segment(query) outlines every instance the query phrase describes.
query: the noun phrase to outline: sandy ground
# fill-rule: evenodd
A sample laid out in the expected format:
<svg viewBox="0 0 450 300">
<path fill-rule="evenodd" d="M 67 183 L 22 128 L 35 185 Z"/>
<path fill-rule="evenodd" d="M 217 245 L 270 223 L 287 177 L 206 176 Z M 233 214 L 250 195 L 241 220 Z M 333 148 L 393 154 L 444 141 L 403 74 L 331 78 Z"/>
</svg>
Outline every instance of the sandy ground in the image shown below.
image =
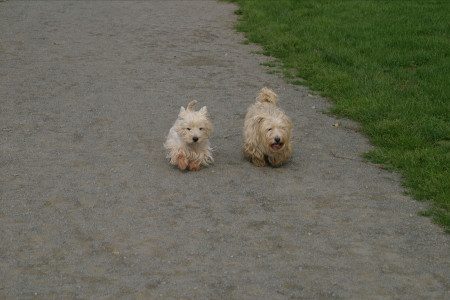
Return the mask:
<svg viewBox="0 0 450 300">
<path fill-rule="evenodd" d="M 147 1 L 141 2 L 73 1 L 0 1 L 0 139 L 0 298 L 97 298 L 102 296 L 141 298 L 228 299 L 344 298 L 448 298 L 450 282 L 449 236 L 428 219 L 416 215 L 424 206 L 404 195 L 398 176 L 363 161 L 359 156 L 371 147 L 350 122 L 334 127 L 336 120 L 322 113 L 328 104 L 303 88 L 290 85 L 260 65 L 266 58 L 253 54 L 257 47 L 242 44 L 243 37 L 233 30 L 235 5 L 211 1 Z M 279 169 L 252 167 L 241 155 L 241 130 L 247 106 L 252 103 L 258 90 L 267 84 L 279 93 L 281 105 L 295 121 L 295 155 L 290 163 Z M 182 173 L 167 163 L 162 145 L 180 107 L 194 97 L 208 107 L 216 128 L 212 143 L 215 148 L 216 165 L 194 173 Z"/>
</svg>

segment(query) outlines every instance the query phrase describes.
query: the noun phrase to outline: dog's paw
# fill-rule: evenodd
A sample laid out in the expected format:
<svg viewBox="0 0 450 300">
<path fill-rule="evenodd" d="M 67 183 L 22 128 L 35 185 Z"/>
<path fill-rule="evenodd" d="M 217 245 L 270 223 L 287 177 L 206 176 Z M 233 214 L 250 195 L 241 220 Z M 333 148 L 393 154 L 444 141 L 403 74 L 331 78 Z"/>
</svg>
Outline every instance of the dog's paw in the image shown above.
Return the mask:
<svg viewBox="0 0 450 300">
<path fill-rule="evenodd" d="M 280 167 L 283 163 L 284 162 L 280 159 L 278 159 L 274 157 L 268 157 L 268 160 L 271 166 L 276 167 Z"/>
<path fill-rule="evenodd" d="M 254 157 L 251 160 L 251 161 L 255 166 L 260 167 L 264 167 L 266 164 L 264 160 L 263 159 L 259 159 Z"/>
<path fill-rule="evenodd" d="M 189 163 L 189 170 L 192 171 L 199 171 L 200 169 L 200 164 L 196 162 L 193 162 Z"/>
<path fill-rule="evenodd" d="M 185 170 L 188 166 L 188 165 L 187 161 L 183 160 L 179 160 L 178 163 L 178 168 L 181 170 Z"/>
</svg>

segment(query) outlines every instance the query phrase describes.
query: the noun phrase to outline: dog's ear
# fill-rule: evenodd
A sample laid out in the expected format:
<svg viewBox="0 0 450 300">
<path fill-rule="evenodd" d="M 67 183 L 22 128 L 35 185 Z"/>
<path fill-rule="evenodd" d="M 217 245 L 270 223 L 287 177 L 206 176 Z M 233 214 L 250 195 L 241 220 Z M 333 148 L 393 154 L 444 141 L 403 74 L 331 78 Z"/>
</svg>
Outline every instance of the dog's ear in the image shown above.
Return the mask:
<svg viewBox="0 0 450 300">
<path fill-rule="evenodd" d="M 264 119 L 264 117 L 262 116 L 256 116 L 255 118 L 254 116 L 255 122 L 255 123 L 260 124 Z"/>
<path fill-rule="evenodd" d="M 182 105 L 180 109 L 179 116 L 180 116 L 185 113 L 186 110 Z"/>
<path fill-rule="evenodd" d="M 254 117 L 253 118 L 253 122 L 250 124 L 252 124 L 251 126 L 254 133 L 259 132 L 262 128 L 261 123 L 263 122 L 264 118 L 263 116 L 256 116 Z M 256 136 L 259 138 L 259 135 Z"/>
<path fill-rule="evenodd" d="M 203 106 L 199 111 L 201 114 L 206 115 L 208 114 L 207 107 L 205 106 Z"/>
<path fill-rule="evenodd" d="M 195 105 L 197 104 L 197 100 L 193 100 L 189 102 L 186 108 L 187 111 L 194 111 Z"/>
</svg>

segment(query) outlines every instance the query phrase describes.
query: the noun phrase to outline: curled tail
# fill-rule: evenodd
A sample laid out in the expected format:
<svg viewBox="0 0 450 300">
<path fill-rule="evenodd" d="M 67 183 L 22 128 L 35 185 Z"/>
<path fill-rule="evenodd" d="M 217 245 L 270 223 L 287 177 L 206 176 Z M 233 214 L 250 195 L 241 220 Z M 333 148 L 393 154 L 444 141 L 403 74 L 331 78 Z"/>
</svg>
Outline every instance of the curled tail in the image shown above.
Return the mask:
<svg viewBox="0 0 450 300">
<path fill-rule="evenodd" d="M 197 100 L 193 100 L 189 102 L 187 106 L 187 110 L 192 111 L 197 103 Z"/>
<path fill-rule="evenodd" d="M 260 92 L 256 99 L 258 102 L 263 103 L 265 102 L 275 104 L 273 105 L 277 105 L 278 100 L 278 96 L 270 89 L 266 87 L 263 87 L 260 91 Z"/>
</svg>

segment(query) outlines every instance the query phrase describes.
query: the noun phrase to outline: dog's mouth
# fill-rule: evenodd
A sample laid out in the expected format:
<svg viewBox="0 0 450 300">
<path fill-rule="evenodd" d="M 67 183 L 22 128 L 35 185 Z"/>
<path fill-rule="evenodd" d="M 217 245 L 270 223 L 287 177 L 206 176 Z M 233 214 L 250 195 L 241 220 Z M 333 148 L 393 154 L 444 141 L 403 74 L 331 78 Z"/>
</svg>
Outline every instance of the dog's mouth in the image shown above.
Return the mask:
<svg viewBox="0 0 450 300">
<path fill-rule="evenodd" d="M 270 145 L 273 150 L 280 150 L 282 147 L 283 149 L 284 143 L 280 142 L 276 143 L 273 143 Z"/>
</svg>

